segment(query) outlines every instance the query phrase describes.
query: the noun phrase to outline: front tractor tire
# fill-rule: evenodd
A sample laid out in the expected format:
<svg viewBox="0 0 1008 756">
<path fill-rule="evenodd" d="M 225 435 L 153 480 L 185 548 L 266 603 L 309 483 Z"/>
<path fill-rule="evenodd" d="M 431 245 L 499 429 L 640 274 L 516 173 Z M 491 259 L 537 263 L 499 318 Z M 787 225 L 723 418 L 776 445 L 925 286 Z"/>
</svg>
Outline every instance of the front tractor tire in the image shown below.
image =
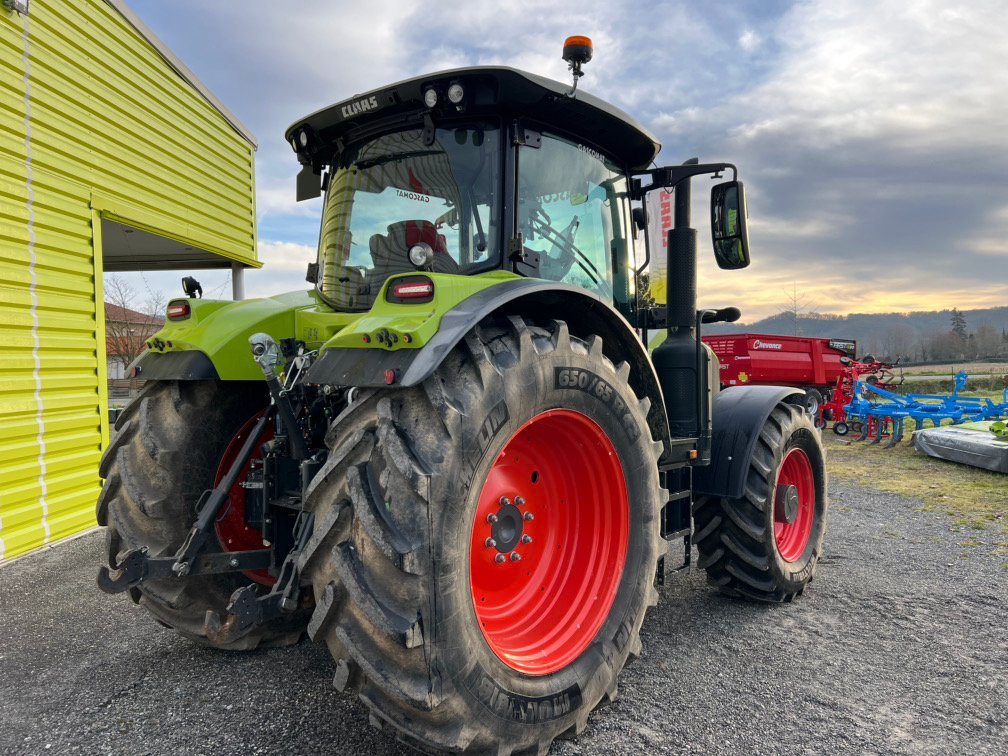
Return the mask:
<svg viewBox="0 0 1008 756">
<path fill-rule="evenodd" d="M 149 381 L 140 396 L 126 409 L 117 423 L 117 430 L 102 459 L 99 471 L 105 482 L 97 503 L 97 522 L 106 527 L 105 560 L 113 570 L 124 551 L 146 547 L 152 557 L 172 557 L 184 541 L 196 518 L 196 505 L 202 493 L 215 485 L 219 464 L 241 428 L 268 404 L 264 384 L 209 381 Z M 297 643 L 308 621 L 305 609 L 261 626 L 223 647 L 207 638 L 203 623 L 209 610 L 223 616 L 232 592 L 253 582 L 241 572 L 145 580 L 129 590 L 132 599 L 144 607 L 160 623 L 193 640 L 233 650 Z M 216 541 L 207 548 L 217 549 Z"/>
<path fill-rule="evenodd" d="M 658 601 L 654 581 L 662 544 L 658 523 L 664 498 L 657 472 L 661 444 L 651 438 L 646 420 L 649 402 L 636 396 L 628 383 L 629 365 L 616 366 L 602 354 L 601 338 L 578 339 L 558 320 L 543 328 L 514 317 L 476 326 L 425 383 L 410 389 L 375 391 L 361 397 L 335 421 L 326 439 L 332 452 L 307 495 L 317 525 L 302 560 L 318 601 L 308 633 L 327 644 L 337 662 L 336 685 L 359 693 L 375 724 L 391 726 L 400 740 L 424 749 L 502 754 L 517 752 L 544 753 L 556 736 L 579 733 L 602 698 L 616 696 L 618 675 L 630 657 L 640 654 L 639 631 L 647 608 Z"/>
<path fill-rule="evenodd" d="M 699 551 L 699 566 L 706 570 L 708 581 L 727 594 L 771 602 L 789 601 L 801 594 L 812 579 L 820 556 L 827 523 L 827 483 L 822 442 L 811 418 L 798 406 L 783 402 L 776 405 L 761 429 L 748 465 L 742 497 L 738 498 L 697 496 L 694 505 L 694 539 Z"/>
</svg>

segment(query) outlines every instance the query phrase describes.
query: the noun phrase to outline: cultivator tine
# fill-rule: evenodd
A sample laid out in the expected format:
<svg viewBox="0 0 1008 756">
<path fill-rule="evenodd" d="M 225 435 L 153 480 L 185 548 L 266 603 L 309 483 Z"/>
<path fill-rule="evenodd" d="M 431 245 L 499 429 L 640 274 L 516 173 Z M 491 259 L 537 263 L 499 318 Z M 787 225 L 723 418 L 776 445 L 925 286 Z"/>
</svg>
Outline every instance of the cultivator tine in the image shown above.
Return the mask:
<svg viewBox="0 0 1008 756">
<path fill-rule="evenodd" d="M 857 441 L 863 441 L 867 439 L 870 431 L 870 422 L 861 422 L 861 431 L 859 435 L 854 439 Z"/>
<path fill-rule="evenodd" d="M 902 440 L 903 434 L 903 420 L 901 419 L 894 419 L 892 430 L 889 442 L 886 444 L 886 448 L 891 448 L 897 445 Z"/>
<path fill-rule="evenodd" d="M 875 425 L 875 434 L 872 441 L 870 443 L 873 445 L 878 444 L 882 441 L 883 434 L 885 427 L 885 422 L 884 418 L 879 418 Z"/>
</svg>

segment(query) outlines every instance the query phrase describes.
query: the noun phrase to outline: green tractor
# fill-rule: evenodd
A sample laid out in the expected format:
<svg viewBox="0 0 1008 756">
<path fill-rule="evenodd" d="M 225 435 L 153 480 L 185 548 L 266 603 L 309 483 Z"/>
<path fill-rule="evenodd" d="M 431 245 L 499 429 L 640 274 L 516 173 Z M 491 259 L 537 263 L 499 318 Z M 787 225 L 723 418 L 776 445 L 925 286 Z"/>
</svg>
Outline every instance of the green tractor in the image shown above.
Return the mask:
<svg viewBox="0 0 1008 756">
<path fill-rule="evenodd" d="M 618 674 L 642 650 L 638 631 L 667 574 L 689 568 L 694 543 L 709 581 L 725 594 L 772 602 L 791 601 L 811 581 L 822 547 L 827 508 L 823 447 L 796 388 L 718 388 L 717 357 L 699 341 L 702 324 L 738 318 L 738 309 L 696 310 L 696 231 L 690 227 L 690 181 L 697 175 L 737 174 L 728 163 L 651 167 L 660 147 L 650 133 L 617 108 L 575 89 L 591 42 L 572 37 L 563 50 L 574 76 L 574 87 L 509 68 L 473 67 L 421 76 L 357 96 L 299 120 L 285 134 L 301 165 L 298 199 L 324 196 L 317 263 L 309 265 L 310 291 L 236 303 L 186 297 L 169 302 L 166 321 L 132 371 L 147 382 L 140 397 L 122 413 L 100 467 L 105 483 L 96 510 L 108 537 L 98 585 L 108 593 L 127 592 L 161 623 L 198 642 L 229 650 L 295 643 L 306 632 L 333 653 L 336 686 L 358 693 L 377 723 L 418 748 L 447 751 L 544 753 L 556 737 L 580 733 L 599 701 L 616 697 Z M 710 199 L 714 252 L 721 268 L 742 268 L 749 260 L 743 185 L 733 179 L 715 185 Z M 667 309 L 642 310 L 635 288 L 650 257 L 665 241 L 668 256 Z M 646 194 L 673 190 L 676 223 L 665 240 L 647 239 Z M 665 341 L 649 354 L 648 329 L 665 328 Z"/>
</svg>

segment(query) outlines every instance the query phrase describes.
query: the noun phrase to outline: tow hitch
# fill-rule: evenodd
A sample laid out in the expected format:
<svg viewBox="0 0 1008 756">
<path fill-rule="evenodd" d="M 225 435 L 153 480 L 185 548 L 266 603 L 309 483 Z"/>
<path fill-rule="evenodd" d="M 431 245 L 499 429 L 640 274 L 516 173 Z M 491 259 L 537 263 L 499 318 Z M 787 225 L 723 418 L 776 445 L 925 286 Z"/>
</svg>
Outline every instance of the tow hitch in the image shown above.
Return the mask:
<svg viewBox="0 0 1008 756">
<path fill-rule="evenodd" d="M 205 619 L 205 632 L 211 641 L 222 645 L 231 643 L 247 634 L 254 628 L 283 614 L 292 612 L 298 608 L 298 597 L 300 590 L 300 572 L 297 565 L 299 557 L 313 530 L 314 514 L 304 512 L 299 515 L 295 528 L 295 546 L 288 554 L 282 565 L 279 578 L 268 594 L 259 595 L 259 586 L 249 585 L 239 589 L 233 593 L 226 609 L 227 617 L 223 623 L 216 612 L 208 609 Z"/>
</svg>

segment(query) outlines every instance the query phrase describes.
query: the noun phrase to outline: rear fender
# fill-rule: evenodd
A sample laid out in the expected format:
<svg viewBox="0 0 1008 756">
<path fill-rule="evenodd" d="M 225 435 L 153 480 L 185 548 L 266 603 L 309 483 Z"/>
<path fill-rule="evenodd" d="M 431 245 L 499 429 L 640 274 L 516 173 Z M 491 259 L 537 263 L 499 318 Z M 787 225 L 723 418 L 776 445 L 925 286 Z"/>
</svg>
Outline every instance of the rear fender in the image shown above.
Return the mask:
<svg viewBox="0 0 1008 756">
<path fill-rule="evenodd" d="M 295 292 L 267 298 L 232 301 L 194 299 L 184 300 L 190 304 L 190 315 L 182 320 L 167 320 L 163 328 L 147 340 L 148 350 L 130 365 L 137 378 L 167 380 L 263 380 L 263 374 L 252 358 L 248 337 L 257 332 L 269 333 L 275 340 L 296 336 L 296 316 L 299 311 L 313 307 L 318 303 L 308 292 Z"/>
<path fill-rule="evenodd" d="M 750 459 L 760 432 L 774 408 L 781 402 L 795 403 L 793 397 L 800 398 L 805 392 L 792 387 L 766 386 L 733 386 L 722 390 L 714 397 L 712 405 L 713 426 L 711 460 L 710 465 L 694 468 L 693 487 L 696 494 L 728 498 L 738 498 L 742 496 Z"/>
<path fill-rule="evenodd" d="M 637 395 L 649 397 L 651 404 L 648 421 L 653 437 L 669 442 L 669 433 L 660 386 L 646 349 L 628 322 L 607 302 L 577 287 L 535 279 L 514 278 L 486 288 L 465 299 L 444 313 L 436 334 L 420 349 L 387 350 L 334 347 L 327 349 L 309 371 L 308 380 L 317 383 L 363 387 L 409 387 L 418 385 L 428 378 L 466 334 L 480 322 L 489 316 L 517 314 L 541 324 L 554 319 L 565 321 L 571 334 L 584 338 L 594 333 L 602 337 L 603 353 L 616 364 L 626 361 L 630 367 L 629 382 Z"/>
</svg>

